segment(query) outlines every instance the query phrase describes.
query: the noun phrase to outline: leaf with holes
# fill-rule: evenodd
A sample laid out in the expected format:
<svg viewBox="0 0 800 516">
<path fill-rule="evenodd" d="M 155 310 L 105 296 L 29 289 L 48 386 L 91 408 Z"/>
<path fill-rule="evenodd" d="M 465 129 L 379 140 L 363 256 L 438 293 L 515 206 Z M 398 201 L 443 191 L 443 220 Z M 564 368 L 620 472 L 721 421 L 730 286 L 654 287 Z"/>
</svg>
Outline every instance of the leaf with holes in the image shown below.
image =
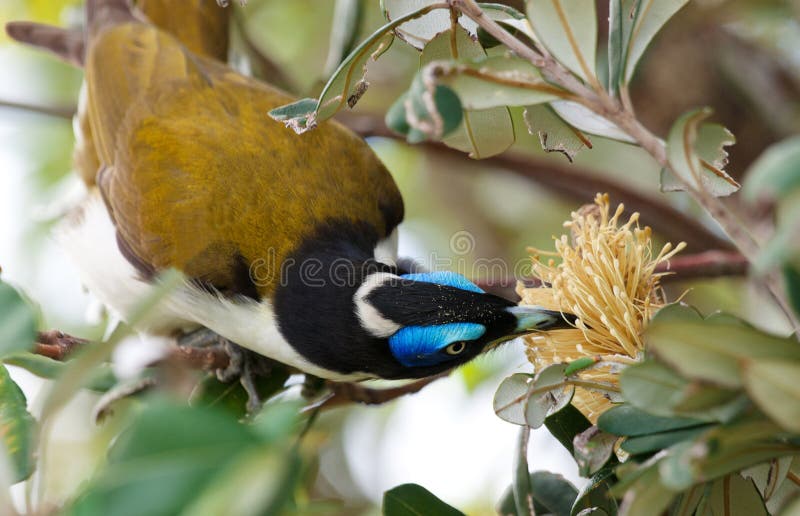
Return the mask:
<svg viewBox="0 0 800 516">
<path fill-rule="evenodd" d="M 378 59 L 392 44 L 394 37 L 393 30 L 404 23 L 425 15 L 434 9 L 430 6 L 425 6 L 404 16 L 398 18 L 382 26 L 356 48 L 342 62 L 324 87 L 319 99 L 315 103 L 313 99 L 304 99 L 271 110 L 269 114 L 272 118 L 283 123 L 299 134 L 314 128 L 318 122 L 328 119 L 345 107 L 353 107 L 364 93 L 368 85 L 364 78 L 367 64 Z"/>
<path fill-rule="evenodd" d="M 468 153 L 475 159 L 485 158 L 502 152 L 512 145 L 515 139 L 513 124 L 508 109 L 503 106 L 478 111 L 464 110 L 460 125 L 451 133 L 437 133 L 438 124 L 434 123 L 430 126 L 434 131 L 426 131 L 427 125 L 416 127 L 412 116 L 407 112 L 407 119 L 412 128 L 420 129 L 431 139 L 438 139 L 447 134 L 441 141 L 451 147 Z M 439 34 L 426 45 L 420 57 L 421 71 L 417 74 L 409 94 L 413 104 L 422 94 L 429 94 L 433 86 L 444 87 L 436 84 L 436 79 L 428 75 L 430 69 L 427 65 L 435 61 L 473 60 L 484 59 L 486 54 L 482 47 L 460 25 L 454 28 Z M 436 115 L 431 113 L 432 122 L 436 120 Z M 425 88 L 414 88 L 417 84 Z"/>
<path fill-rule="evenodd" d="M 557 60 L 589 84 L 597 84 L 595 67 L 597 42 L 597 17 L 594 3 L 583 0 L 528 0 L 526 4 L 528 18 L 538 38 Z"/>
<path fill-rule="evenodd" d="M 579 130 L 568 124 L 557 115 L 549 105 L 541 105 L 526 106 L 523 117 L 529 133 L 538 137 L 543 150 L 547 152 L 558 152 L 563 154 L 571 163 L 576 154 L 585 148 L 592 148 L 591 140 Z"/>
<path fill-rule="evenodd" d="M 700 125 L 711 113 L 711 109 L 705 108 L 685 113 L 675 122 L 670 131 L 667 142 L 667 156 L 672 170 L 662 170 L 661 181 L 661 191 L 675 191 L 684 190 L 688 187 L 697 190 L 701 189 L 715 196 L 727 196 L 741 188 L 739 183 L 715 165 L 724 164 L 728 157 L 723 147 L 734 142 L 731 133 L 721 126 L 714 124 Z"/>
<path fill-rule="evenodd" d="M 450 30 L 452 26 L 451 11 L 447 9 L 445 3 L 445 8 L 436 9 L 424 15 L 397 26 L 394 30 L 396 36 L 416 49 L 421 50 L 436 36 L 445 31 Z M 433 0 L 381 0 L 381 7 L 385 18 L 390 21 L 399 19 L 424 7 L 436 4 L 444 4 L 444 2 Z M 471 34 L 476 34 L 477 26 L 471 19 L 465 16 L 460 16 L 457 22 Z"/>
</svg>

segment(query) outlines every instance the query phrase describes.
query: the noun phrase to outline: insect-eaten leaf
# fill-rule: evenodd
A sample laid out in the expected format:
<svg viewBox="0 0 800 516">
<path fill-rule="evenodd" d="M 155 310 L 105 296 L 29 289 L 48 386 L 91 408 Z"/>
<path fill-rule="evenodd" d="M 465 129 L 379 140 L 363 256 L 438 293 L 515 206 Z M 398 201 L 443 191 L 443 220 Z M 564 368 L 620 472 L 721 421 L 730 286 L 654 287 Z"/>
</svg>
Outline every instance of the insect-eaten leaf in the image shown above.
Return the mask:
<svg viewBox="0 0 800 516">
<path fill-rule="evenodd" d="M 584 132 L 629 143 L 633 143 L 634 139 L 612 122 L 604 118 L 582 105 L 572 101 L 561 100 L 551 102 L 550 105 L 559 117 L 576 129 Z"/>
<path fill-rule="evenodd" d="M 418 129 L 430 139 L 441 140 L 444 144 L 469 154 L 471 158 L 482 159 L 502 152 L 512 145 L 515 139 L 514 129 L 510 114 L 505 105 L 477 110 L 463 109 L 458 125 L 453 131 L 439 134 L 429 132 L 426 127 L 416 127 L 415 118 L 419 119 L 419 113 L 407 113 L 407 120 L 412 129 Z M 442 86 L 447 83 L 442 80 L 448 74 L 443 74 L 440 61 L 447 63 L 452 71 L 454 64 L 486 59 L 486 53 L 477 41 L 462 27 L 457 26 L 434 37 L 425 47 L 420 57 L 420 70 L 410 88 L 409 93 L 413 105 L 420 93 L 433 91 L 434 85 Z M 459 84 L 466 101 L 473 102 L 483 94 L 479 91 L 475 92 L 475 83 L 465 79 L 465 84 Z M 461 65 L 464 70 L 472 69 L 465 65 Z M 428 105 L 427 111 L 430 112 L 432 106 Z M 459 74 L 453 76 L 458 78 Z"/>
<path fill-rule="evenodd" d="M 7 456 L 13 468 L 13 481 L 18 482 L 28 478 L 34 470 L 35 462 L 33 455 L 35 429 L 36 421 L 27 410 L 27 404 L 26 399 L 22 391 L 12 379 L 4 366 L 0 365 L 0 437 Z"/>
<path fill-rule="evenodd" d="M 605 466 L 612 456 L 614 445 L 618 438 L 617 436 L 600 431 L 596 426 L 593 426 L 575 437 L 573 442 L 574 452 L 574 457 L 578 466 L 581 476 L 588 477 L 596 473 Z"/>
<path fill-rule="evenodd" d="M 394 29 L 394 33 L 403 41 L 421 51 L 435 36 L 452 28 L 451 11 L 446 8 L 440 8 L 402 24 Z M 382 0 L 381 4 L 384 16 L 390 21 L 398 19 L 420 9 L 421 7 L 443 2 L 435 0 Z M 457 23 L 472 35 L 476 34 L 477 24 L 466 16 L 460 16 Z"/>
<path fill-rule="evenodd" d="M 404 23 L 425 15 L 433 10 L 432 5 L 424 5 L 419 8 L 382 26 L 350 53 L 341 63 L 323 89 L 319 99 L 303 99 L 288 105 L 277 107 L 269 112 L 269 116 L 291 128 L 299 134 L 314 128 L 319 122 L 329 119 L 342 109 L 346 107 L 352 108 L 364 93 L 368 85 L 365 79 L 367 64 L 378 59 L 391 45 L 394 39 L 393 30 Z"/>
<path fill-rule="evenodd" d="M 723 148 L 736 142 L 733 135 L 725 128 L 717 124 L 701 124 L 711 113 L 711 109 L 705 108 L 686 113 L 680 117 L 671 128 L 667 142 L 667 155 L 671 170 L 663 169 L 661 175 L 661 191 L 682 191 L 688 187 L 697 190 L 703 190 L 715 196 L 727 196 L 741 188 L 739 183 L 722 170 L 727 163 L 727 153 Z"/>
<path fill-rule="evenodd" d="M 17 351 L 31 350 L 36 337 L 37 318 L 33 309 L 19 293 L 7 283 L 0 281 L 0 357 L 6 356 Z"/>
<path fill-rule="evenodd" d="M 529 133 L 538 137 L 543 150 L 547 152 L 560 152 L 572 163 L 576 154 L 585 148 L 592 148 L 592 142 L 586 135 L 561 119 L 550 106 L 543 104 L 526 107 L 523 116 L 527 128 Z"/>
</svg>

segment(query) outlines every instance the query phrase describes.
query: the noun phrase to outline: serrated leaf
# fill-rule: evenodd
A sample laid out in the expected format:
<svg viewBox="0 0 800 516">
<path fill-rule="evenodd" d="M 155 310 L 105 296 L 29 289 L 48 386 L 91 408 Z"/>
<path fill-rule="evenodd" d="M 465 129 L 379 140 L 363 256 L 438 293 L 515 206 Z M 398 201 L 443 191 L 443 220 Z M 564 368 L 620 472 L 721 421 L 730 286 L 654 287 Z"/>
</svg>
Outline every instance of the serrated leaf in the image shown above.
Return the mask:
<svg viewBox="0 0 800 516">
<path fill-rule="evenodd" d="M 11 378 L 6 368 L 0 365 L 0 437 L 13 469 L 13 481 L 16 483 L 29 477 L 35 468 L 35 461 L 33 456 L 36 421 L 27 410 L 27 403 L 23 392 Z"/>
<path fill-rule="evenodd" d="M 646 345 L 650 351 L 688 378 L 707 381 L 730 389 L 742 387 L 740 364 L 749 359 L 766 358 L 800 360 L 800 348 L 795 340 L 770 335 L 753 328 L 742 321 L 725 315 L 714 315 L 704 320 L 694 310 L 678 305 L 671 305 L 659 311 L 651 322 L 645 334 Z"/>
<path fill-rule="evenodd" d="M 519 373 L 517 373 L 508 377 L 501 383 L 496 392 L 494 397 L 493 404 L 495 412 L 500 418 L 511 423 L 519 425 L 526 425 L 524 405 L 527 396 L 529 385 L 532 379 L 531 375 Z"/>
<path fill-rule="evenodd" d="M 596 473 L 606 465 L 612 456 L 614 445 L 619 437 L 600 431 L 595 425 L 575 437 L 573 443 L 574 450 L 573 454 L 579 469 L 579 474 L 584 477 L 588 477 Z"/>
<path fill-rule="evenodd" d="M 463 513 L 444 502 L 422 486 L 415 484 L 403 484 L 385 492 L 383 498 L 383 516 L 417 516 L 424 515 L 463 516 Z"/>
<path fill-rule="evenodd" d="M 689 418 L 656 416 L 627 404 L 623 404 L 612 408 L 606 411 L 598 418 L 597 425 L 603 431 L 620 436 L 639 436 L 705 425 L 703 421 Z"/>
<path fill-rule="evenodd" d="M 628 44 L 625 60 L 624 84 L 630 82 L 637 65 L 647 47 L 661 28 L 688 0 L 638 0 L 635 15 L 635 21 Z"/>
<path fill-rule="evenodd" d="M 328 119 L 345 107 L 353 107 L 366 90 L 367 84 L 364 78 L 368 61 L 375 60 L 389 48 L 394 38 L 393 30 L 405 22 L 424 15 L 433 10 L 430 6 L 426 6 L 383 25 L 357 47 L 344 59 L 325 86 L 315 106 L 313 106 L 313 99 L 304 99 L 291 104 L 273 109 L 268 113 L 272 118 L 282 122 L 299 134 L 314 128 L 318 122 Z"/>
<path fill-rule="evenodd" d="M 438 133 L 436 124 L 429 124 L 434 131 L 428 131 L 424 127 L 417 127 L 407 111 L 406 118 L 412 128 L 420 129 L 431 139 L 439 139 L 444 134 L 449 134 L 441 141 L 451 147 L 470 154 L 474 159 L 481 159 L 503 152 L 513 143 L 515 138 L 513 124 L 508 109 L 502 106 L 483 110 L 464 110 L 460 124 L 452 133 Z M 409 93 L 412 103 L 428 106 L 430 102 L 425 103 L 417 100 L 428 94 L 435 79 L 428 75 L 431 70 L 428 66 L 435 61 L 446 60 L 471 60 L 484 59 L 486 55 L 482 47 L 461 26 L 456 26 L 454 30 L 448 30 L 434 37 L 425 47 L 420 58 L 421 68 Z M 465 79 L 466 83 L 460 85 L 465 88 L 465 98 L 475 98 L 472 92 L 475 84 Z M 436 114 L 429 114 L 429 118 L 435 119 Z M 421 110 L 417 109 L 417 119 Z"/>
<path fill-rule="evenodd" d="M 713 484 L 709 497 L 708 506 L 712 514 L 724 514 L 728 516 L 767 516 L 768 512 L 761 497 L 752 480 L 745 479 L 738 474 L 732 474 L 721 479 Z"/>
<path fill-rule="evenodd" d="M 538 428 L 543 425 L 547 417 L 559 411 L 569 404 L 574 394 L 575 388 L 565 383 L 566 379 L 564 372 L 566 368 L 566 364 L 554 364 L 539 372 L 529 386 L 529 395 L 525 405 L 525 419 L 528 425 L 533 428 Z"/>
<path fill-rule="evenodd" d="M 543 150 L 547 152 L 559 152 L 565 155 L 569 161 L 573 161 L 575 155 L 585 147 L 592 148 L 591 140 L 580 131 L 564 121 L 557 115 L 549 105 L 541 105 L 526 106 L 523 117 L 529 133 L 538 137 Z"/>
<path fill-rule="evenodd" d="M 17 291 L 7 283 L 0 281 L 0 358 L 14 352 L 31 350 L 36 337 L 37 318 L 34 311 Z"/>
<path fill-rule="evenodd" d="M 635 140 L 615 124 L 607 119 L 600 116 L 584 106 L 572 101 L 561 100 L 551 102 L 550 105 L 558 115 L 563 120 L 577 129 L 584 132 L 629 143 L 633 143 Z"/>
<path fill-rule="evenodd" d="M 597 84 L 595 67 L 597 42 L 597 17 L 594 3 L 583 0 L 528 0 L 526 4 L 528 18 L 538 38 L 556 59 L 578 76 L 590 84 Z"/>
<path fill-rule="evenodd" d="M 800 135 L 782 141 L 771 146 L 761 154 L 748 170 L 742 193 L 748 202 L 765 201 L 774 201 L 784 197 L 800 187 Z"/>
<path fill-rule="evenodd" d="M 800 433 L 800 368 L 800 361 L 791 361 L 775 359 L 756 359 L 744 362 L 742 366 L 745 387 L 750 396 L 760 409 L 787 430 Z"/>
<path fill-rule="evenodd" d="M 722 147 L 732 141 L 732 134 L 721 126 L 714 124 L 705 129 L 701 124 L 711 113 L 711 109 L 705 108 L 685 113 L 675 122 L 669 132 L 666 149 L 671 170 L 662 172 L 662 191 L 675 191 L 684 189 L 684 183 L 694 189 L 701 189 L 715 196 L 726 196 L 738 190 L 741 185 L 720 168 L 715 167 L 714 163 L 721 163 L 728 158 Z M 677 174 L 677 179 L 670 176 L 671 174 Z M 713 162 L 706 161 L 713 158 Z"/>
</svg>

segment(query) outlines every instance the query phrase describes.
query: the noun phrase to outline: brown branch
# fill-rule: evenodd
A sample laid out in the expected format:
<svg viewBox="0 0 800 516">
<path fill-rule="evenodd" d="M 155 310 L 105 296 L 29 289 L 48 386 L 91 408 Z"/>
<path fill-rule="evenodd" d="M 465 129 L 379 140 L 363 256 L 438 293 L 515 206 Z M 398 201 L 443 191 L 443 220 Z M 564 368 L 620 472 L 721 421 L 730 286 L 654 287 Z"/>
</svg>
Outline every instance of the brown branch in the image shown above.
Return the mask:
<svg viewBox="0 0 800 516">
<path fill-rule="evenodd" d="M 715 249 L 732 249 L 730 242 L 714 233 L 701 223 L 657 198 L 645 195 L 612 180 L 600 176 L 574 164 L 560 164 L 548 159 L 516 153 L 505 153 L 481 161 L 488 166 L 498 167 L 535 181 L 553 191 L 582 202 L 590 201 L 598 191 L 608 193 L 616 201 L 624 202 L 627 209 L 639 212 L 644 223 L 648 224 L 667 239 L 675 242 L 684 241 L 694 251 L 698 252 Z M 376 116 L 342 113 L 336 118 L 363 137 L 377 136 L 398 139 L 402 138 L 388 129 L 381 118 Z M 429 143 L 422 146 L 425 150 L 456 159 L 465 159 L 463 153 L 438 143 Z"/>
<path fill-rule="evenodd" d="M 8 108 L 37 113 L 59 118 L 70 119 L 74 116 L 76 109 L 74 106 L 48 106 L 38 105 L 21 102 L 8 101 L 0 99 L 0 108 Z"/>
<path fill-rule="evenodd" d="M 403 396 L 416 393 L 435 381 L 448 376 L 449 372 L 430 377 L 421 379 L 399 387 L 383 389 L 370 388 L 358 383 L 332 382 L 327 382 L 327 386 L 331 391 L 331 395 L 317 407 L 325 410 L 354 403 L 370 405 L 383 404 Z"/>
</svg>

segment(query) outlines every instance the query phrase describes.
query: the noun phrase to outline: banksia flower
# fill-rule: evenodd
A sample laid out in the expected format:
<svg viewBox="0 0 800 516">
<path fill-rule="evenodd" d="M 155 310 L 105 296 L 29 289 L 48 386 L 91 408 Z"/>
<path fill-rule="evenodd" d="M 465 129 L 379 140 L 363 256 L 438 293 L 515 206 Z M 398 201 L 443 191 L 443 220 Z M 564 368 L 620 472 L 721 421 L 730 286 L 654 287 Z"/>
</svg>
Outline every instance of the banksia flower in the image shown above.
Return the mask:
<svg viewBox="0 0 800 516">
<path fill-rule="evenodd" d="M 568 362 L 584 357 L 591 357 L 598 362 L 578 375 L 591 383 L 608 386 L 610 392 L 618 389 L 618 373 L 621 368 L 641 359 L 643 350 L 642 334 L 655 311 L 667 303 L 659 282 L 665 272 L 656 272 L 657 267 L 685 247 L 683 242 L 674 247 L 668 243 L 655 256 L 649 227 L 639 227 L 639 213 L 633 213 L 624 224 L 620 221 L 625 207 L 621 203 L 611 215 L 608 194 L 598 194 L 593 204 L 579 209 L 564 225 L 570 229 L 571 236 L 563 235 L 555 241 L 556 253 L 529 249 L 532 259 L 532 274 L 542 282 L 543 287 L 525 288 L 520 284 L 517 290 L 522 299 L 520 304 L 538 305 L 550 309 L 574 314 L 577 318 L 574 328 L 534 334 L 525 337 L 528 358 L 538 370 L 554 363 Z M 592 422 L 610 406 L 608 394 L 599 391 L 577 388 L 574 399 L 575 404 Z M 562 262 L 556 263 L 554 257 L 560 257 Z M 542 256 L 550 257 L 544 262 Z"/>
</svg>

